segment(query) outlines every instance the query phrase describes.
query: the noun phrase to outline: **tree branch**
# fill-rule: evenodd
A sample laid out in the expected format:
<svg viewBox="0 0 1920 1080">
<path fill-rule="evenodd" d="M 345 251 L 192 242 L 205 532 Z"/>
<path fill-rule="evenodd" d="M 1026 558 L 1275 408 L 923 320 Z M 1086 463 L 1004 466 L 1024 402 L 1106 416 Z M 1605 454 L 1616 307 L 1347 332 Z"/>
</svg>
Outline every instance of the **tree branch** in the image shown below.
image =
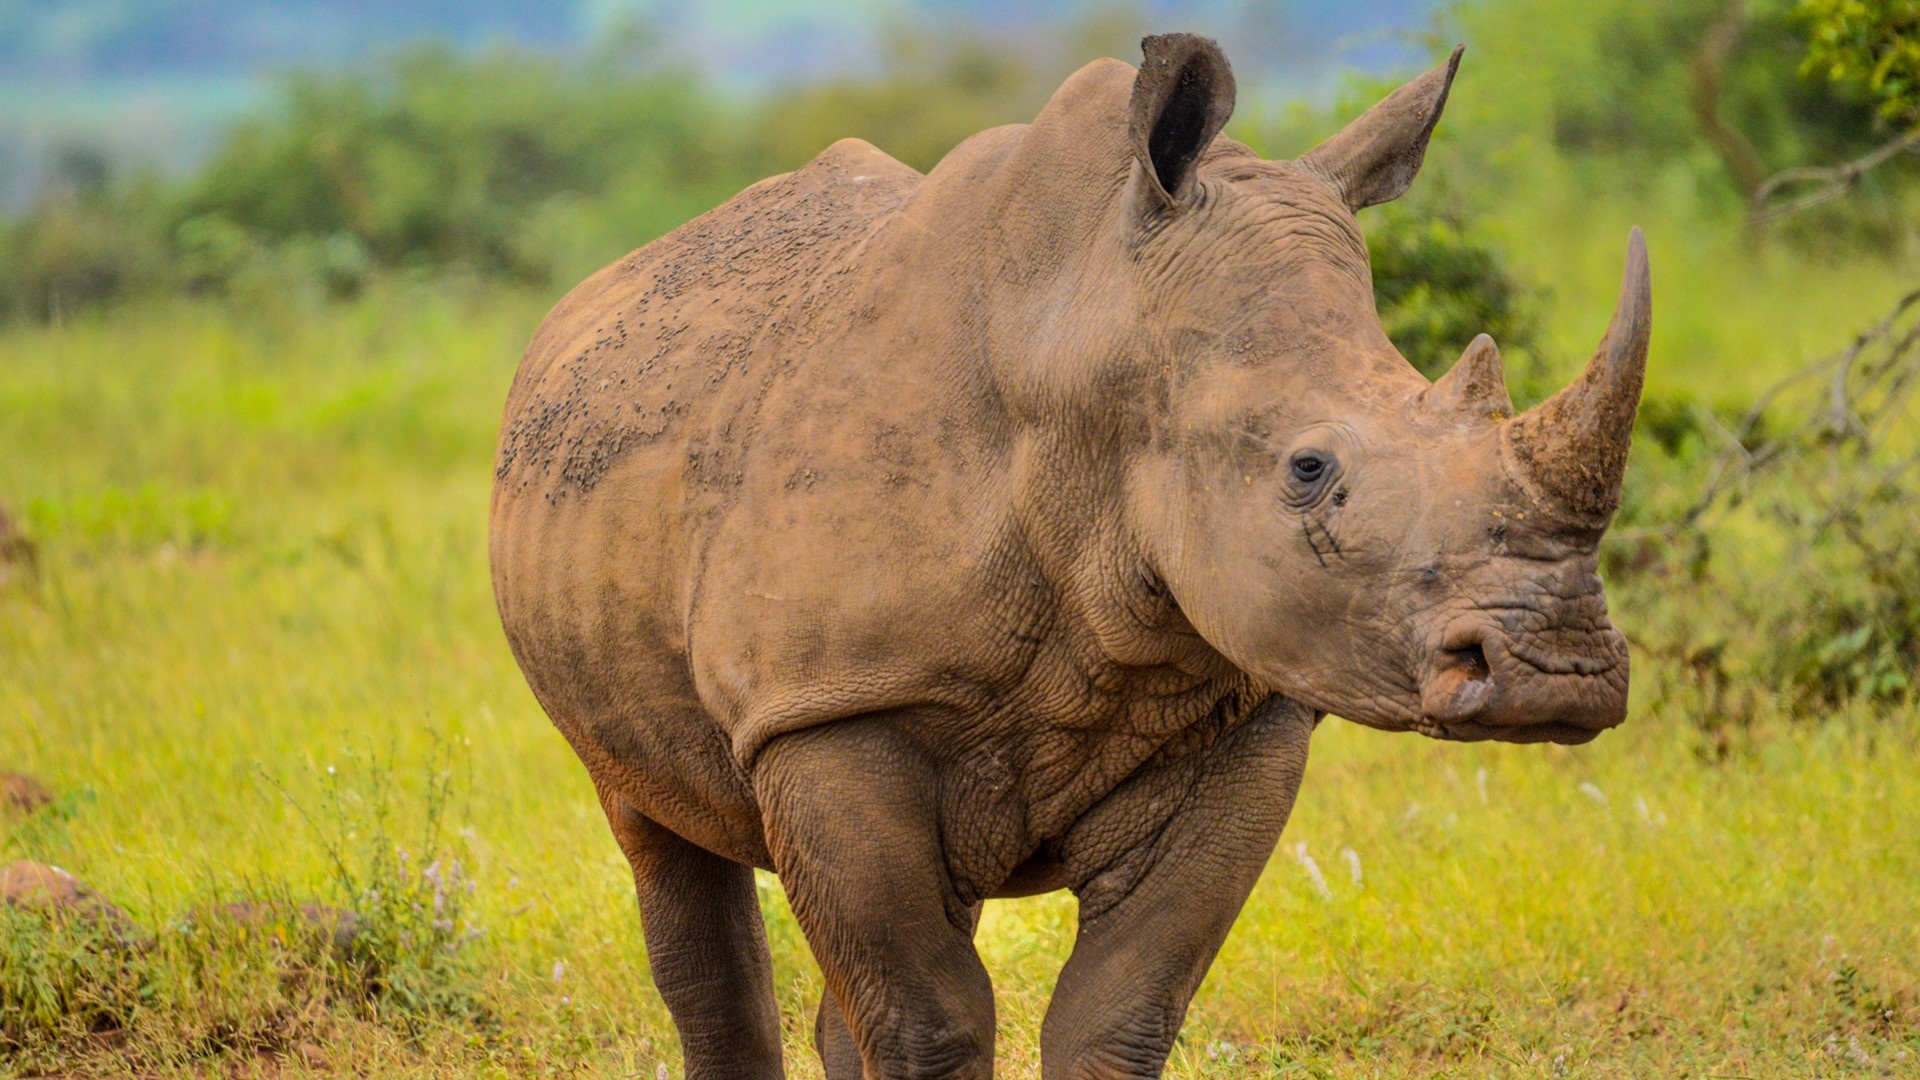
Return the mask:
<svg viewBox="0 0 1920 1080">
<path fill-rule="evenodd" d="M 1691 67 L 1690 104 L 1705 138 L 1720 155 L 1743 198 L 1752 201 L 1766 178 L 1765 167 L 1751 143 L 1719 114 L 1720 95 L 1726 67 L 1738 47 L 1745 30 L 1747 16 L 1745 0 L 1728 0 L 1704 35 Z"/>
<path fill-rule="evenodd" d="M 1784 170 L 1758 185 L 1750 196 L 1750 221 L 1759 224 L 1806 210 L 1837 198 L 1851 190 L 1867 172 L 1898 155 L 1920 149 L 1920 128 L 1915 128 L 1861 157 L 1838 165 L 1825 167 L 1801 167 Z M 1768 205 L 1783 190 L 1804 185 L 1816 185 L 1811 191 L 1775 205 Z"/>
</svg>

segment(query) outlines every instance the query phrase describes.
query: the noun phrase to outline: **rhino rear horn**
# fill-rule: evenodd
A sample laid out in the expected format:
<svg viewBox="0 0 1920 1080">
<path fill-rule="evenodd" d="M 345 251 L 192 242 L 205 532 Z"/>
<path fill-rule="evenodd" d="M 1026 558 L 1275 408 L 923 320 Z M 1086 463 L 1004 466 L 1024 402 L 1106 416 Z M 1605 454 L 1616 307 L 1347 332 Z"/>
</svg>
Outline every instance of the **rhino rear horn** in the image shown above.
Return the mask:
<svg viewBox="0 0 1920 1080">
<path fill-rule="evenodd" d="M 1458 46 L 1447 61 L 1394 91 L 1356 120 L 1300 158 L 1298 163 L 1328 182 L 1352 211 L 1396 199 L 1407 191 L 1420 167 L 1431 135 L 1445 104 L 1465 46 Z"/>
<path fill-rule="evenodd" d="M 1161 207 L 1176 205 L 1188 197 L 1198 161 L 1232 114 L 1236 93 L 1235 80 L 1225 54 L 1214 40 L 1189 33 L 1147 36 L 1142 42 L 1144 58 L 1130 96 L 1129 134 L 1135 155 L 1143 167 L 1150 190 Z"/>
<path fill-rule="evenodd" d="M 1516 462 L 1552 507 L 1586 525 L 1604 526 L 1618 506 L 1637 405 L 1643 385 L 1651 328 L 1651 283 L 1644 239 L 1638 227 L 1631 231 L 1623 280 L 1615 312 L 1604 339 L 1580 377 L 1552 397 L 1507 423 L 1505 434 Z"/>
<path fill-rule="evenodd" d="M 1458 415 L 1486 419 L 1506 419 L 1512 417 L 1513 409 L 1498 348 L 1490 336 L 1483 333 L 1474 338 L 1458 361 L 1425 392 L 1425 401 L 1429 408 Z"/>
</svg>

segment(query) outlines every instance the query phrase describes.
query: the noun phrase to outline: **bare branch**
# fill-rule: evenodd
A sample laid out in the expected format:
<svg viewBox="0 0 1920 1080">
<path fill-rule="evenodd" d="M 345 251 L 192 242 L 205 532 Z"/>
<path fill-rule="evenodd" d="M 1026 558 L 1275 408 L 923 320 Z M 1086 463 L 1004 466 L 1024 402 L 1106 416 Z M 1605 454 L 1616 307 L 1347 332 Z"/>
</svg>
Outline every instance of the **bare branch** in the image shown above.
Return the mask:
<svg viewBox="0 0 1920 1080">
<path fill-rule="evenodd" d="M 1731 430 L 1705 409 L 1696 416 L 1702 430 L 1715 436 L 1722 444 L 1701 494 L 1668 527 L 1669 535 L 1697 529 L 1709 514 L 1730 504 L 1730 494 L 1772 470 L 1825 462 L 1825 477 L 1800 493 L 1826 511 L 1815 516 L 1816 531 L 1825 531 L 1867 499 L 1876 498 L 1899 484 L 1917 459 L 1908 459 L 1883 468 L 1873 466 L 1887 429 L 1906 412 L 1920 384 L 1920 317 L 1920 289 L 1900 297 L 1889 314 L 1862 332 L 1838 352 L 1801 367 L 1765 390 Z M 1783 404 L 1798 401 L 1797 418 L 1789 428 L 1761 436 L 1769 418 L 1780 419 Z M 1797 512 L 1783 503 L 1776 511 Z"/>
<path fill-rule="evenodd" d="M 1920 149 L 1920 128 L 1916 128 L 1858 158 L 1835 166 L 1791 168 L 1775 174 L 1752 191 L 1749 203 L 1749 216 L 1752 223 L 1759 224 L 1795 214 L 1840 197 L 1852 189 L 1866 173 L 1894 157 Z M 1775 204 L 1774 199 L 1784 191 L 1813 184 L 1813 190 Z"/>
</svg>

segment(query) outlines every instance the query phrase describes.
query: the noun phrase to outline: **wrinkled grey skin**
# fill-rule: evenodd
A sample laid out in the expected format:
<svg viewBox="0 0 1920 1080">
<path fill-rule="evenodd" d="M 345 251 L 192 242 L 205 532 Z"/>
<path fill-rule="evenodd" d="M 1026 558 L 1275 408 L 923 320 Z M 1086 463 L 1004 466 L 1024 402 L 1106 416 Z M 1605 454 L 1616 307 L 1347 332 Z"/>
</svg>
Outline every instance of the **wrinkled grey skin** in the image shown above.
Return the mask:
<svg viewBox="0 0 1920 1080">
<path fill-rule="evenodd" d="M 1459 54 L 1296 162 L 1265 161 L 1217 133 L 1233 107 L 1233 75 L 1212 41 L 1174 34 L 1146 40 L 1143 69 L 1102 60 L 1073 75 L 1034 122 L 980 133 L 923 177 L 861 142 L 844 141 L 600 272 L 563 300 L 535 336 L 507 403 L 491 522 L 493 573 L 503 624 L 532 689 L 584 763 L 635 877 L 653 974 L 681 1033 L 688 1076 L 780 1076 L 779 1023 L 751 866 L 777 871 L 828 984 L 816 1036 L 832 1077 L 987 1076 L 995 1043 L 991 988 L 970 939 L 984 899 L 1067 887 L 1078 896 L 1080 927 L 1040 1034 L 1046 1076 L 1157 1076 L 1199 982 L 1280 835 L 1322 715 L 1445 738 L 1582 741 L 1624 718 L 1627 660 L 1595 575 L 1595 546 L 1615 506 L 1645 359 L 1649 298 L 1637 232 L 1613 329 L 1582 379 L 1537 409 L 1513 418 L 1493 343 L 1479 338 L 1447 377 L 1428 384 L 1381 333 L 1355 211 L 1406 190 L 1443 104 Z"/>
</svg>

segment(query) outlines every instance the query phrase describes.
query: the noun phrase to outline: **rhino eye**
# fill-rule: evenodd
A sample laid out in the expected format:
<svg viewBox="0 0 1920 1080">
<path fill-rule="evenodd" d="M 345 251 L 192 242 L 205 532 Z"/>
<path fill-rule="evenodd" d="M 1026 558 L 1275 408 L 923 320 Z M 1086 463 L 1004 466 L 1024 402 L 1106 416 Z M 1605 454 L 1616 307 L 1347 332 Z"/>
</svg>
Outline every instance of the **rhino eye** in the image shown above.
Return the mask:
<svg viewBox="0 0 1920 1080">
<path fill-rule="evenodd" d="M 1290 465 L 1290 473 L 1293 480 L 1304 485 L 1311 485 L 1319 482 L 1328 470 L 1329 462 L 1318 453 L 1301 453 L 1293 458 Z"/>
</svg>

